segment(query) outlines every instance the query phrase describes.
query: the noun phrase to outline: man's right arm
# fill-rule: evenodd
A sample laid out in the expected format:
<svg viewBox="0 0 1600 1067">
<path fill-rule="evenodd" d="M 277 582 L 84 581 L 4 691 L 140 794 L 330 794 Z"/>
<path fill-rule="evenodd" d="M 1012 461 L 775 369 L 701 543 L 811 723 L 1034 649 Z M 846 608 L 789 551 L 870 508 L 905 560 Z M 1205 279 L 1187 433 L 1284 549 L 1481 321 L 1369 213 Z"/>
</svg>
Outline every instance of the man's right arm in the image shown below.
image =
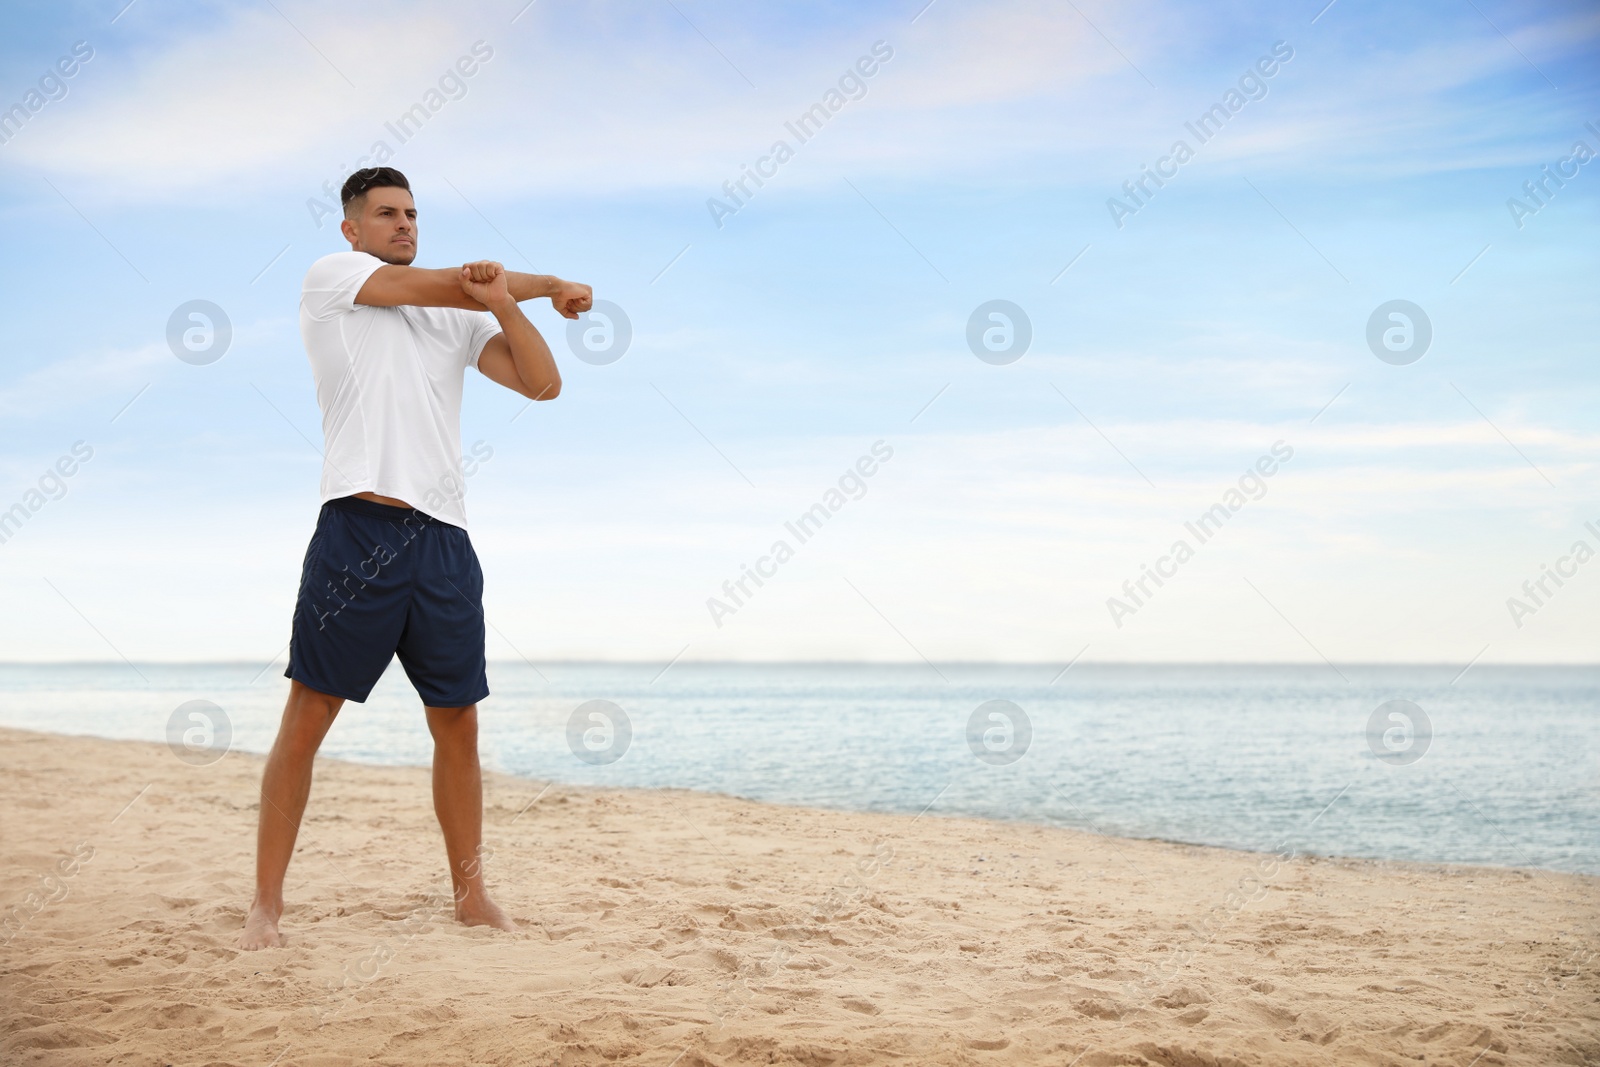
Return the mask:
<svg viewBox="0 0 1600 1067">
<path fill-rule="evenodd" d="M 489 308 L 464 293 L 461 282 L 462 267 L 432 269 L 390 264 L 386 264 L 372 273 L 355 296 L 355 303 L 363 305 L 389 307 L 397 306 L 448 307 L 484 312 Z M 561 280 L 555 277 L 507 271 L 507 284 L 512 297 L 519 302 L 551 296 L 559 291 Z"/>
</svg>

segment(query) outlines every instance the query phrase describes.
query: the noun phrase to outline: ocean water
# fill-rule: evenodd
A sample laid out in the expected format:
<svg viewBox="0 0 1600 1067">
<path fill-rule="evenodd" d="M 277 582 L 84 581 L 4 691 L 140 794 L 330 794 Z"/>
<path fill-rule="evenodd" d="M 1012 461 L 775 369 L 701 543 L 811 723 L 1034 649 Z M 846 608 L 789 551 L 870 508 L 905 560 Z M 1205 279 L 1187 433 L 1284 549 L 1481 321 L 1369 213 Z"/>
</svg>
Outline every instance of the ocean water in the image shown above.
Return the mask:
<svg viewBox="0 0 1600 1067">
<path fill-rule="evenodd" d="M 854 810 L 974 816 L 1074 827 L 1114 835 L 1266 850 L 1286 846 L 1316 854 L 1533 867 L 1600 874 L 1600 667 L 1516 667 L 1280 666 L 1078 665 L 1061 675 L 1059 666 L 797 664 L 490 664 L 491 697 L 479 707 L 484 765 L 531 779 L 600 786 L 690 788 L 767 801 Z M 0 665 L 0 724 L 34 730 L 169 742 L 202 781 L 209 757 L 224 744 L 253 753 L 269 749 L 288 687 L 280 666 L 116 664 Z M 346 703 L 322 751 L 328 756 L 368 763 L 427 765 L 432 749 L 419 702 L 396 662 L 365 704 Z M 178 709 L 197 699 L 221 709 L 198 721 Z"/>
</svg>

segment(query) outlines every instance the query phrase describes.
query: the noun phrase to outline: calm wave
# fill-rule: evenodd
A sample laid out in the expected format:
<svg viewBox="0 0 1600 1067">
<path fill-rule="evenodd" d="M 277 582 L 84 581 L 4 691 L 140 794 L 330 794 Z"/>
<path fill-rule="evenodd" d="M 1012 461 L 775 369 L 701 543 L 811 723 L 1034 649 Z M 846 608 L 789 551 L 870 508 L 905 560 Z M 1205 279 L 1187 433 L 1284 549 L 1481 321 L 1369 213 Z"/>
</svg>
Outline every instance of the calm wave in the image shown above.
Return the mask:
<svg viewBox="0 0 1600 1067">
<path fill-rule="evenodd" d="M 1539 867 L 1600 874 L 1600 667 L 1475 667 L 1462 676 L 1450 667 L 1078 665 L 1052 683 L 1060 666 L 707 665 L 524 663 L 491 663 L 492 696 L 480 707 L 485 766 L 517 775 L 585 785 L 692 788 L 769 801 L 857 810 L 979 816 L 1069 826 L 1111 834 L 1257 849 L 1287 846 L 1319 854 Z M 175 709 L 191 699 L 211 700 L 226 713 L 235 749 L 262 753 L 270 746 L 288 684 L 278 666 L 263 672 L 260 664 L 153 665 L 0 665 L 0 725 L 73 734 L 164 741 Z M 365 705 L 347 704 L 322 751 L 329 757 L 382 764 L 427 764 L 432 748 L 415 694 L 395 662 Z M 1370 731 L 1374 712 L 1393 699 L 1414 702 L 1432 728 L 1383 713 Z M 968 737 L 974 710 L 991 700 L 1011 701 L 1022 715 L 980 719 Z M 590 700 L 610 701 L 623 712 L 598 719 L 573 712 Z"/>
</svg>

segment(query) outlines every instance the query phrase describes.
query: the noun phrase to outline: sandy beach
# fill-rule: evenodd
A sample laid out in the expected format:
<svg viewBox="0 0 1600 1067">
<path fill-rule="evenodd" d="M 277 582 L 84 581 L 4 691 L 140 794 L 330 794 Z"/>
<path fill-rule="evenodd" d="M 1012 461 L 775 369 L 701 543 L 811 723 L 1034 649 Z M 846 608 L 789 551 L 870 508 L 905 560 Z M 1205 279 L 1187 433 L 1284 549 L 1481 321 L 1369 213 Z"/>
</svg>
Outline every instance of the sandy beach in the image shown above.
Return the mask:
<svg viewBox="0 0 1600 1067">
<path fill-rule="evenodd" d="M 487 870 L 499 900 L 525 928 L 513 936 L 449 922 L 448 887 L 426 770 L 322 762 L 287 886 L 286 948 L 243 954 L 233 947 L 250 893 L 260 757 L 232 753 L 210 766 L 188 766 L 164 746 L 0 730 L 1 1059 L 8 1064 L 246 1065 L 431 1064 L 1083 1064 L 1600 1064 L 1600 879 L 1539 871 L 1282 856 L 1131 840 L 1021 824 L 789 808 L 682 791 L 592 790 L 491 775 L 486 784 Z"/>
</svg>

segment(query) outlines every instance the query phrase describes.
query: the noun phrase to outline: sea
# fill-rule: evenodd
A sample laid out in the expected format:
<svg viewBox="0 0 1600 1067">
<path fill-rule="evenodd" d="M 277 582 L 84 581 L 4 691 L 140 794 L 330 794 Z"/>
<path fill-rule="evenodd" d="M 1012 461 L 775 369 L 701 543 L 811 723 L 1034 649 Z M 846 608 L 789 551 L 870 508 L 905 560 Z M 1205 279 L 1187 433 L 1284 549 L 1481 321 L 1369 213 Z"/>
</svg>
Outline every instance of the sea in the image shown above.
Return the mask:
<svg viewBox="0 0 1600 1067">
<path fill-rule="evenodd" d="M 1600 874 L 1600 666 L 1188 665 L 1091 664 L 595 663 L 490 663 L 490 696 L 480 704 L 480 748 L 485 767 L 531 780 L 600 787 L 692 789 L 781 804 L 938 817 L 964 816 L 1075 828 L 1106 835 L 1299 854 L 1521 867 Z M 262 753 L 270 748 L 288 689 L 281 664 L 257 663 L 160 664 L 142 663 L 0 664 L 0 725 L 63 734 L 162 742 L 194 772 L 198 784 L 226 750 Z M 367 764 L 428 765 L 432 747 L 420 701 L 396 661 L 364 704 L 346 703 L 321 750 L 326 756 Z"/>
</svg>

